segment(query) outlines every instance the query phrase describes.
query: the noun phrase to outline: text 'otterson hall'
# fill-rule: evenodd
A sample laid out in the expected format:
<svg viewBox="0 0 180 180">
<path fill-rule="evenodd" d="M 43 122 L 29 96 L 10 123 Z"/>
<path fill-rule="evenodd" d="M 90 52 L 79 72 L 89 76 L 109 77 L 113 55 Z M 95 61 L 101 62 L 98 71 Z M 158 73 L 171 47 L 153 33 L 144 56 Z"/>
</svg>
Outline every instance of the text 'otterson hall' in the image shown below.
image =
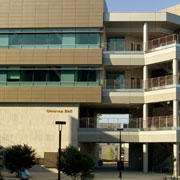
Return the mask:
<svg viewBox="0 0 180 180">
<path fill-rule="evenodd" d="M 122 141 L 129 144 L 129 169 L 147 172 L 161 165 L 166 158 L 172 155 L 176 159 L 174 163 L 174 172 L 177 176 L 179 172 L 179 163 L 180 123 L 179 112 L 180 90 L 180 62 L 180 5 L 158 12 L 129 13 L 119 12 L 113 13 L 104 11 L 106 4 L 101 0 L 0 0 L 0 145 L 5 147 L 16 144 L 27 144 L 35 148 L 39 158 L 43 159 L 46 153 L 51 155 L 58 150 L 58 131 L 54 121 L 66 121 L 62 134 L 62 143 L 63 149 L 70 144 L 92 154 L 97 162 L 98 158 L 98 143 L 119 143 L 119 132 L 115 129 L 123 126 Z M 113 113 L 117 119 L 106 118 Z M 126 123 L 122 117 L 129 117 Z"/>
</svg>

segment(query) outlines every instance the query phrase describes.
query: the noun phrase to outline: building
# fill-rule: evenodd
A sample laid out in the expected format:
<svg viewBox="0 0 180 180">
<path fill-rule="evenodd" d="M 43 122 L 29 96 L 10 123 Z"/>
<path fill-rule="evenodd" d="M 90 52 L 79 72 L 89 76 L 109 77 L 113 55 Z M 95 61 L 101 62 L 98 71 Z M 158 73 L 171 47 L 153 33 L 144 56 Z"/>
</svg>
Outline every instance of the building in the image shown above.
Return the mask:
<svg viewBox="0 0 180 180">
<path fill-rule="evenodd" d="M 5 146 L 16 144 L 27 144 L 35 148 L 39 157 L 44 158 L 44 152 L 57 152 L 58 146 L 58 132 L 54 121 L 61 120 L 66 121 L 67 125 L 63 126 L 62 143 L 63 148 L 70 144 L 92 153 L 97 161 L 97 143 L 119 143 L 119 133 L 114 128 L 119 126 L 119 119 L 117 123 L 101 123 L 98 114 L 129 114 L 129 123 L 125 125 L 122 134 L 122 141 L 129 144 L 129 168 L 146 172 L 150 171 L 156 168 L 164 168 L 163 161 L 172 154 L 175 158 L 174 167 L 174 174 L 179 175 L 179 144 L 180 140 L 179 113 L 180 88 L 179 84 L 180 36 L 180 16 L 171 7 L 171 13 L 165 11 L 148 13 L 116 13 L 104 12 L 104 0 L 0 0 L 0 125 L 0 145 Z"/>
</svg>

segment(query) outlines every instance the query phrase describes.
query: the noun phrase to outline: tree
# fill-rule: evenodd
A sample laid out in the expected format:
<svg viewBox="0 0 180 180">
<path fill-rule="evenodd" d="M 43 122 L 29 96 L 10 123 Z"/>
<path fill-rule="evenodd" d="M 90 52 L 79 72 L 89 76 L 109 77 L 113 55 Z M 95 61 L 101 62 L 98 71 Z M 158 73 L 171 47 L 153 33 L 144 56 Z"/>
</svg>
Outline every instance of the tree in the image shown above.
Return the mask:
<svg viewBox="0 0 180 180">
<path fill-rule="evenodd" d="M 26 169 L 30 168 L 34 165 L 36 164 L 35 155 L 35 150 L 30 147 L 27 145 L 15 145 L 7 148 L 4 156 L 4 164 L 6 168 L 11 172 L 9 173 L 17 173 L 18 178 L 20 174 L 24 168 Z"/>
<path fill-rule="evenodd" d="M 111 146 L 108 153 L 108 156 L 109 160 L 114 160 L 115 153 L 114 152 L 113 148 Z"/>
<path fill-rule="evenodd" d="M 1 146 L 0 148 L 0 180 L 4 180 L 4 179 L 1 172 L 4 166 L 4 150 Z"/>
<path fill-rule="evenodd" d="M 72 146 L 68 146 L 61 154 L 61 165 L 60 167 L 62 172 L 63 172 L 69 176 L 71 176 L 72 180 L 84 180 L 91 172 L 94 167 L 94 163 L 93 159 L 90 155 L 85 152 L 81 152 L 77 150 L 78 149 Z"/>
</svg>

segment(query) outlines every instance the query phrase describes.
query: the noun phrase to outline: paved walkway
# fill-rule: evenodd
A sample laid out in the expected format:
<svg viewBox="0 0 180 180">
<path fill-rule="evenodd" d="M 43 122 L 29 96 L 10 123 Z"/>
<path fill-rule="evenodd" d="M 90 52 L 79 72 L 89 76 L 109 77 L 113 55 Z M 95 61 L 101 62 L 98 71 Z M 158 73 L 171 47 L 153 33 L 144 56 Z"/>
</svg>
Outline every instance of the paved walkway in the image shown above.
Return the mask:
<svg viewBox="0 0 180 180">
<path fill-rule="evenodd" d="M 46 169 L 42 167 L 38 166 L 36 166 L 30 170 L 30 174 L 31 176 L 30 180 L 57 180 L 57 170 L 55 169 Z M 152 173 L 144 174 L 140 172 L 124 171 L 122 174 L 122 179 L 125 180 L 163 180 L 163 177 L 168 175 L 162 174 L 158 174 Z M 94 180 L 119 180 L 118 173 L 117 169 L 114 167 L 110 167 L 106 166 L 96 169 L 94 172 L 95 176 Z M 5 180 L 18 180 L 18 178 L 15 178 L 15 175 L 10 174 L 7 172 L 3 172 L 4 176 L 5 176 Z M 62 175 L 61 178 L 63 180 L 70 180 L 72 179 L 64 175 Z M 170 180 L 170 178 L 167 179 Z"/>
</svg>

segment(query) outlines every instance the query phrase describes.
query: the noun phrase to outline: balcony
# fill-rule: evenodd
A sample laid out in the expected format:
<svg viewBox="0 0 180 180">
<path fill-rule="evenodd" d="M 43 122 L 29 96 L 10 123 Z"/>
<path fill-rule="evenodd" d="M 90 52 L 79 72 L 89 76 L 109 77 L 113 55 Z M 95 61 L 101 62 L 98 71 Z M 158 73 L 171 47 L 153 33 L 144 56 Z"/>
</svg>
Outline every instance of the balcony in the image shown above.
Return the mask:
<svg viewBox="0 0 180 180">
<path fill-rule="evenodd" d="M 104 119 L 92 118 L 86 117 L 88 118 L 80 118 L 80 128 L 88 128 L 107 129 L 114 129 L 121 128 L 123 123 L 121 122 L 125 120 L 120 118 L 114 119 Z M 172 115 L 170 116 L 164 116 L 148 117 L 147 120 L 147 128 L 153 129 L 154 128 L 168 128 L 173 127 L 173 117 Z M 129 124 L 124 124 L 124 127 L 122 128 L 129 129 L 142 129 L 143 127 L 143 118 L 129 118 L 128 123 Z"/>
<path fill-rule="evenodd" d="M 143 42 L 131 42 L 123 41 L 117 42 L 117 41 L 115 42 L 105 42 L 104 45 L 104 51 L 121 52 L 142 52 L 143 50 Z M 165 36 L 148 41 L 147 46 L 148 44 L 148 51 L 151 52 L 157 50 L 158 50 L 158 48 L 164 47 L 168 45 L 175 44 L 179 44 L 180 42 L 180 35 L 176 34 L 171 34 L 166 36 Z"/>
<path fill-rule="evenodd" d="M 80 118 L 80 128 L 90 128 L 107 129 L 114 129 L 121 128 L 121 123 L 119 122 L 125 120 L 123 119 L 119 119 L 121 118 L 115 119 L 103 119 L 103 120 L 96 118 Z M 142 128 L 143 123 L 142 118 L 130 118 L 129 120 L 129 124 L 125 125 L 124 128 Z"/>
<path fill-rule="evenodd" d="M 120 80 L 106 79 L 104 82 L 103 88 L 106 89 L 143 89 L 143 80 L 138 78 L 136 79 L 124 79 Z"/>
<path fill-rule="evenodd" d="M 170 116 L 162 116 L 152 117 L 148 117 L 148 122 L 147 127 L 150 128 L 164 128 L 173 127 L 173 119 L 174 119 L 172 115 Z"/>
<path fill-rule="evenodd" d="M 162 77 L 149 78 L 149 79 L 145 81 L 145 89 L 149 90 L 160 89 L 164 88 L 168 86 L 170 86 L 176 84 L 180 84 L 179 80 L 180 74 L 178 75 L 179 77 L 173 75 L 161 76 Z"/>
<path fill-rule="evenodd" d="M 148 45 L 149 51 L 154 51 L 155 49 L 158 50 L 156 49 L 162 47 L 172 44 L 179 44 L 180 42 L 180 36 L 177 34 L 172 34 L 170 35 L 169 35 L 155 39 L 152 40 L 148 42 Z"/>
<path fill-rule="evenodd" d="M 117 51 L 121 52 L 130 51 L 135 52 L 139 51 L 143 51 L 143 42 L 128 42 L 125 41 L 121 42 L 105 42 L 104 45 L 104 51 Z"/>
</svg>

